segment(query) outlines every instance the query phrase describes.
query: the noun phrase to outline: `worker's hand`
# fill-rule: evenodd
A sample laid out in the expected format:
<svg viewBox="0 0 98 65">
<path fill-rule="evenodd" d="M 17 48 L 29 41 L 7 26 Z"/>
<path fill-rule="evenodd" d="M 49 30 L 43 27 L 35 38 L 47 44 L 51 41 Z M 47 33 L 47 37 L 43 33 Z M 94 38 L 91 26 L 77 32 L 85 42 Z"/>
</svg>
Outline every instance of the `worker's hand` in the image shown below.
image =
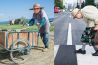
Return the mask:
<svg viewBox="0 0 98 65">
<path fill-rule="evenodd" d="M 38 29 L 40 29 L 40 23 L 37 23 Z"/>
<path fill-rule="evenodd" d="M 41 23 L 37 23 L 37 26 L 41 25 L 39 24 Z"/>
</svg>

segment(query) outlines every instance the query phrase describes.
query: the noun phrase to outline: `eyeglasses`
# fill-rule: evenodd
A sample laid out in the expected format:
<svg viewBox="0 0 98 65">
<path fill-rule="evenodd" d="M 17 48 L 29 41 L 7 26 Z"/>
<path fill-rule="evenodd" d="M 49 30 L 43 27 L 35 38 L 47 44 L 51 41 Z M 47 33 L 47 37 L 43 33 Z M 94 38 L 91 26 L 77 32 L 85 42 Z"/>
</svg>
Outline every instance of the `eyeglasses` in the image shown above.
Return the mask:
<svg viewBox="0 0 98 65">
<path fill-rule="evenodd" d="M 32 10 L 39 10 L 41 8 L 35 8 Z"/>
</svg>

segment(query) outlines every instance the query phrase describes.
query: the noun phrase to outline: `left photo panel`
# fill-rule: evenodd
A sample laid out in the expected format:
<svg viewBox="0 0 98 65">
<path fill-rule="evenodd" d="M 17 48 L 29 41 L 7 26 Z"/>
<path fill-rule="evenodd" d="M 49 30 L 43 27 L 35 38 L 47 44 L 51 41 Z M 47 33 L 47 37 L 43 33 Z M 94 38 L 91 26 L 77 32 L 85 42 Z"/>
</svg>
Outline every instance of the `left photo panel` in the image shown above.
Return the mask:
<svg viewBox="0 0 98 65">
<path fill-rule="evenodd" d="M 0 65 L 54 65 L 54 0 L 0 0 Z"/>
</svg>

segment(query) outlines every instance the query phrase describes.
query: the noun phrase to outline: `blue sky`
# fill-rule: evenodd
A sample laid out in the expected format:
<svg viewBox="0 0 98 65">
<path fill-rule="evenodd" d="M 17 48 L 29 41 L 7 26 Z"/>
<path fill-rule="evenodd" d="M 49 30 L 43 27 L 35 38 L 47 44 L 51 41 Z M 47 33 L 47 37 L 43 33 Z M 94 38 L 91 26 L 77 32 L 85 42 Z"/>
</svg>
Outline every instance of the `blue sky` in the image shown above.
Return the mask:
<svg viewBox="0 0 98 65">
<path fill-rule="evenodd" d="M 54 11 L 53 13 L 54 9 L 53 11 L 54 7 L 54 0 L 0 0 L 0 21 L 4 21 L 17 18 L 23 17 L 30 18 L 28 19 L 32 18 L 32 16 L 33 12 L 28 9 L 32 8 L 34 3 L 38 3 L 42 5 L 40 6 L 43 6 L 49 18 L 53 18 L 54 16 Z"/>
</svg>

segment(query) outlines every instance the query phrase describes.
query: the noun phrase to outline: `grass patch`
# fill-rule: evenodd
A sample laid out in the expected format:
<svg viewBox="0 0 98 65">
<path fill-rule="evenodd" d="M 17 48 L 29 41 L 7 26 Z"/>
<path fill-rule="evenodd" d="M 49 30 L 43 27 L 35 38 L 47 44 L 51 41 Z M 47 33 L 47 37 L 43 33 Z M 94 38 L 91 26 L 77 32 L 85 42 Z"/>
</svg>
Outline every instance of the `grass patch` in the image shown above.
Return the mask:
<svg viewBox="0 0 98 65">
<path fill-rule="evenodd" d="M 50 32 L 54 32 L 54 25 L 55 24 L 51 23 L 50 30 Z"/>
<path fill-rule="evenodd" d="M 26 26 L 19 25 L 15 25 L 3 24 L 4 25 L 0 25 L 0 29 L 8 29 L 6 30 L 11 29 L 21 29 L 25 27 Z"/>
<path fill-rule="evenodd" d="M 30 26 L 17 25 L 11 25 L 7 24 L 3 24 L 1 25 L 0 26 L 0 30 L 4 29 L 5 30 L 15 30 L 20 29 L 24 29 L 28 31 L 37 30 L 38 32 L 38 27 L 36 25 Z M 50 31 L 50 32 L 54 32 L 54 24 L 51 24 Z"/>
</svg>

